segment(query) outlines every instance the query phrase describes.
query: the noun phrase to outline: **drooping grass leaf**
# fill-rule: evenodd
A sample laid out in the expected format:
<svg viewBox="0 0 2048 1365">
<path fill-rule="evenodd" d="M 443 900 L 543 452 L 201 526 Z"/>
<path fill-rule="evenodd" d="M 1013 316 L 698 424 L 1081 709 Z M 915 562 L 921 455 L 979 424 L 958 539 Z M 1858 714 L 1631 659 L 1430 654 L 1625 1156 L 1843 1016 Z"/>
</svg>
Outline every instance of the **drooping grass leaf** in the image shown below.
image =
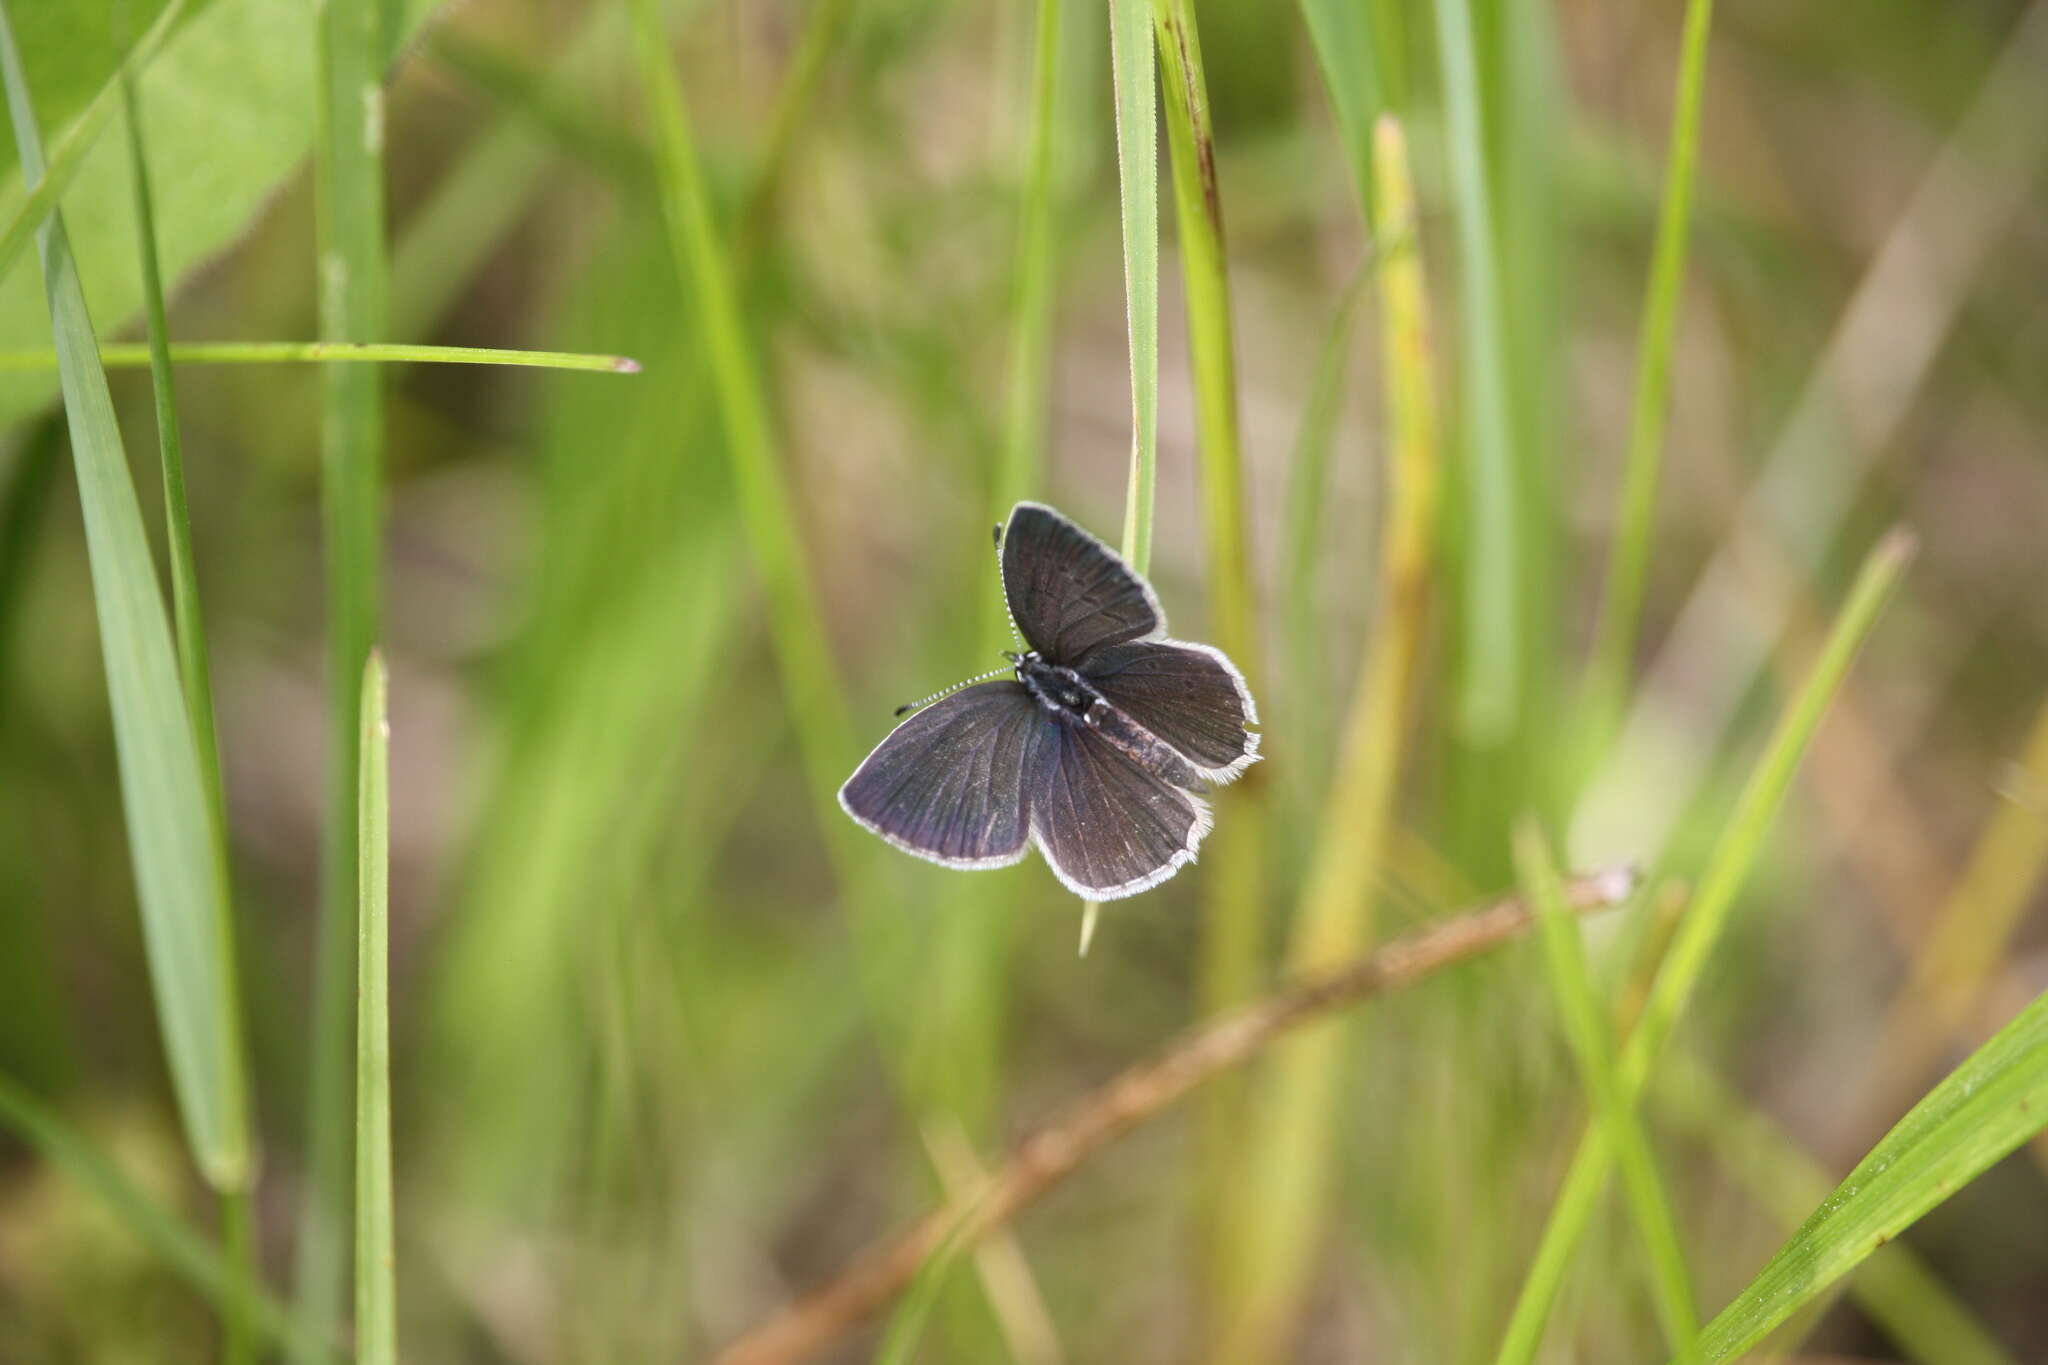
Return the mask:
<svg viewBox="0 0 2048 1365">
<path fill-rule="evenodd" d="M 355 1168 L 355 1329 L 358 1365 L 395 1365 L 397 1357 L 389 1015 L 389 898 L 388 894 L 389 778 L 388 674 L 382 656 L 374 650 L 366 663 L 361 697 L 358 858 Z"/>
<path fill-rule="evenodd" d="M 174 365 L 198 364 L 361 363 L 438 363 L 508 366 L 637 374 L 638 362 L 627 356 L 472 347 L 367 343 L 348 341 L 292 342 L 176 342 L 169 346 L 167 360 Z M 54 368 L 57 353 L 46 348 L 0 350 L 0 371 Z M 111 342 L 101 348 L 102 365 L 110 368 L 152 364 L 151 347 Z"/>
<path fill-rule="evenodd" d="M 80 491 L 132 859 L 157 1011 L 185 1131 L 199 1169 L 219 1189 L 237 1189 L 248 1180 L 251 1162 L 246 1091 L 221 914 L 225 893 L 208 815 L 209 806 L 162 597 L 62 213 L 53 213 L 38 232 L 48 304 Z M 32 182 L 44 168 L 39 134 L 6 9 L 0 4 L 0 59 L 23 168 Z"/>
<path fill-rule="evenodd" d="M 1737 895 L 1760 857 L 1765 839 L 1816 729 L 1881 609 L 1909 563 L 1914 543 L 1902 532 L 1892 532 L 1867 557 L 1816 663 L 1782 714 L 1706 864 L 1695 897 L 1651 985 L 1641 1017 L 1620 1058 L 1620 1077 L 1625 1103 L 1635 1104 L 1724 930 Z M 1560 1285 L 1611 1169 L 1613 1154 L 1604 1128 L 1594 1127 L 1583 1136 L 1527 1272 L 1497 1357 L 1501 1365 L 1524 1365 L 1534 1357 Z"/>
<path fill-rule="evenodd" d="M 1749 1349 L 1798 1308 L 2048 1124 L 2048 993 L 2044 993 L 1923 1098 L 1870 1152 L 1760 1272 L 1703 1331 L 1700 1354 L 1707 1362 L 1729 1361 Z"/>
</svg>

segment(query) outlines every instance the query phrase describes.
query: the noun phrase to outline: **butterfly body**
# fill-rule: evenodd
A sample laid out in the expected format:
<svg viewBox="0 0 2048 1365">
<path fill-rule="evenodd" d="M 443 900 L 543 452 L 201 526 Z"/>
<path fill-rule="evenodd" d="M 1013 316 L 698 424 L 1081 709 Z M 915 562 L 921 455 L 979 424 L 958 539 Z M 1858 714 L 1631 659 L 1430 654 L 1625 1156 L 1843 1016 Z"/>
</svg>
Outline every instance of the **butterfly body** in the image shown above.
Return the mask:
<svg viewBox="0 0 2048 1365">
<path fill-rule="evenodd" d="M 1026 652 L 1009 655 L 1013 678 L 962 685 L 914 711 L 864 761 L 840 791 L 841 804 L 856 821 L 903 850 L 952 867 L 983 868 L 1015 863 L 1035 844 L 1064 885 L 1087 900 L 1113 899 L 1148 889 L 1190 862 L 1211 821 L 1199 791 L 1234 778 L 1257 757 L 1256 710 L 1241 674 L 1214 648 L 1166 639 L 1164 613 L 1150 586 L 1107 546 L 1049 507 L 1022 502 L 997 536 L 1005 599 Z"/>
</svg>

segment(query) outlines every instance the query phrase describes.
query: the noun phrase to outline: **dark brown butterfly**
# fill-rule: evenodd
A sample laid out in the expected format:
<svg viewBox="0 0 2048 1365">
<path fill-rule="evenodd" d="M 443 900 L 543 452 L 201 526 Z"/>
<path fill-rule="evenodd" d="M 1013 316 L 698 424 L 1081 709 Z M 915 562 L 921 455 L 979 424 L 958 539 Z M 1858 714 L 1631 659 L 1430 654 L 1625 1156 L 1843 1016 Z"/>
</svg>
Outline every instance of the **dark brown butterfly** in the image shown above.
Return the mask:
<svg viewBox="0 0 2048 1365">
<path fill-rule="evenodd" d="M 955 868 L 986 868 L 1016 864 L 1035 843 L 1064 886 L 1088 901 L 1119 899 L 1159 884 L 1192 859 L 1212 820 L 1202 790 L 1235 778 L 1259 756 L 1256 708 L 1240 671 L 1216 648 L 1166 639 L 1164 613 L 1152 588 L 1114 551 L 1049 506 L 1020 502 L 997 535 L 1003 587 L 1011 620 L 1027 652 L 1009 655 L 1011 678 L 963 684 L 920 705 L 861 764 L 840 791 L 840 803 L 857 822 L 906 852 Z"/>
</svg>

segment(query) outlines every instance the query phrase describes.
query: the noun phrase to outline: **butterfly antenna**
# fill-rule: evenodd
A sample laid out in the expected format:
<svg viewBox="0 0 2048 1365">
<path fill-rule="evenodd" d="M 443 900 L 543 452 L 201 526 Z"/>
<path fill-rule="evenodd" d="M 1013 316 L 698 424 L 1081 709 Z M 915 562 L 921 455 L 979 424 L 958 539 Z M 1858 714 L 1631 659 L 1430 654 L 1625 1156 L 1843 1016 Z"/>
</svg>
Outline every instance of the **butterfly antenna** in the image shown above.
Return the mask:
<svg viewBox="0 0 2048 1365">
<path fill-rule="evenodd" d="M 990 671 L 962 681 L 920 700 L 897 707 L 893 714 L 900 717 L 930 705 L 965 688 L 1005 676 L 1013 672 L 1009 667 Z"/>
</svg>

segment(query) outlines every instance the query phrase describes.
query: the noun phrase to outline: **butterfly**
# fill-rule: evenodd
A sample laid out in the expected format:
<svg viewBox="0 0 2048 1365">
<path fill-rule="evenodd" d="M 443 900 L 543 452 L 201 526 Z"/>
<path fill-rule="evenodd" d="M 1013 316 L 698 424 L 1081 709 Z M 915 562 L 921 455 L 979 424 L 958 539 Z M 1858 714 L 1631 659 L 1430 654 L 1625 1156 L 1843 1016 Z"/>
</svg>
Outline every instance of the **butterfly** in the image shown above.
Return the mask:
<svg viewBox="0 0 2048 1365">
<path fill-rule="evenodd" d="M 1015 865 L 1035 844 L 1063 885 L 1087 901 L 1135 895 L 1164 881 L 1193 859 L 1212 822 L 1202 791 L 1234 779 L 1258 758 L 1257 710 L 1242 673 L 1215 647 L 1165 639 L 1165 615 L 1153 588 L 1112 549 L 1051 507 L 1022 501 L 995 533 L 1003 593 L 1023 653 L 1006 652 L 1008 678 L 970 680 L 921 703 L 857 767 L 838 795 L 852 819 L 899 849 L 950 867 L 975 869 Z"/>
</svg>

